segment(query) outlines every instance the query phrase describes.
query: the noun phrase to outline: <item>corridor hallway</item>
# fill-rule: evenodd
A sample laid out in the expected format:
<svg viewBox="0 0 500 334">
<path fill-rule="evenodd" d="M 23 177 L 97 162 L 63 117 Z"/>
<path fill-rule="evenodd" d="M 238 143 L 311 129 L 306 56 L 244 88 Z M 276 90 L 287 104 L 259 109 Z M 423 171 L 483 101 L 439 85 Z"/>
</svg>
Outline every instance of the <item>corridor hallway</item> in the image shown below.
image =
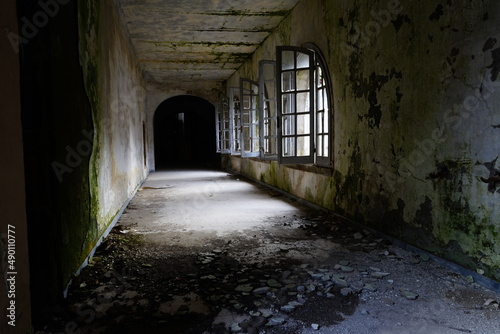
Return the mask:
<svg viewBox="0 0 500 334">
<path fill-rule="evenodd" d="M 65 304 L 49 311 L 45 323 L 36 329 L 38 334 L 67 332 L 96 333 L 164 333 L 168 334 L 263 333 L 425 334 L 498 333 L 500 326 L 498 314 L 498 294 L 483 288 L 451 270 L 436 263 L 425 254 L 413 254 L 395 246 L 391 242 L 329 214 L 301 204 L 272 190 L 223 170 L 169 170 L 151 173 L 130 203 L 116 225 L 79 276 L 74 278 Z"/>
</svg>

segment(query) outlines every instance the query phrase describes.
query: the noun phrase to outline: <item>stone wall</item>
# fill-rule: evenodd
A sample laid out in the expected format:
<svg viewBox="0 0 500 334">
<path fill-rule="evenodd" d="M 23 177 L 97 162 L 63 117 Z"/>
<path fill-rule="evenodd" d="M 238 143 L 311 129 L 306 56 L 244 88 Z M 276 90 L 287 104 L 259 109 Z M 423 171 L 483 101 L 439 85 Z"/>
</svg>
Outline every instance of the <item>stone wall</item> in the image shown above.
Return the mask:
<svg viewBox="0 0 500 334">
<path fill-rule="evenodd" d="M 334 116 L 333 169 L 320 171 L 236 158 L 226 159 L 232 168 L 400 239 L 469 268 L 496 280 L 500 280 L 499 168 L 500 128 L 498 64 L 499 55 L 497 26 L 500 22 L 499 5 L 491 1 L 441 1 L 430 3 L 390 0 L 372 1 L 309 1 L 303 0 L 249 61 L 229 80 L 228 87 L 237 86 L 240 77 L 258 80 L 258 60 L 275 58 L 275 47 L 279 45 L 300 46 L 304 43 L 315 43 L 325 56 L 332 79 Z"/>
</svg>

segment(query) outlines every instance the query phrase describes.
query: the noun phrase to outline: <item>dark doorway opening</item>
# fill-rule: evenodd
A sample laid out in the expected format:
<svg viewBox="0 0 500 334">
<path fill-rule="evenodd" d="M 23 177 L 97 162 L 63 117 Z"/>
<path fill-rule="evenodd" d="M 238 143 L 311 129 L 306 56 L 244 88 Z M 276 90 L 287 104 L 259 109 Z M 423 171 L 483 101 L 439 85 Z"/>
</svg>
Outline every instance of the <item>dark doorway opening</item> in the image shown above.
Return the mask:
<svg viewBox="0 0 500 334">
<path fill-rule="evenodd" d="M 154 121 L 155 159 L 155 169 L 176 168 L 201 167 L 220 168 L 220 154 L 216 154 L 215 107 L 205 99 L 193 96 L 184 95 L 168 99 L 159 105 L 155 113 Z"/>
</svg>

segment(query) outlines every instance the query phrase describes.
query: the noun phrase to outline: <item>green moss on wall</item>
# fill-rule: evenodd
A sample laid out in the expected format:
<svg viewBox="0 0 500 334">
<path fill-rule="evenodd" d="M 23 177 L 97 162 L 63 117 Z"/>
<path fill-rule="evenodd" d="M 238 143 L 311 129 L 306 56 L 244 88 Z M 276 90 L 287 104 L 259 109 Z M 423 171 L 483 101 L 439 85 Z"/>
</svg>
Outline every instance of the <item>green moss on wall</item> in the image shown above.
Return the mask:
<svg viewBox="0 0 500 334">
<path fill-rule="evenodd" d="M 91 104 L 94 133 L 93 147 L 90 165 L 90 178 L 89 183 L 91 198 L 91 215 L 94 221 L 98 223 L 99 207 L 99 194 L 98 183 L 100 152 L 100 134 L 103 126 L 102 121 L 102 92 L 100 75 L 101 71 L 101 2 L 94 0 L 79 0 L 78 4 L 79 10 L 80 52 L 80 62 L 83 68 L 85 88 Z"/>
</svg>

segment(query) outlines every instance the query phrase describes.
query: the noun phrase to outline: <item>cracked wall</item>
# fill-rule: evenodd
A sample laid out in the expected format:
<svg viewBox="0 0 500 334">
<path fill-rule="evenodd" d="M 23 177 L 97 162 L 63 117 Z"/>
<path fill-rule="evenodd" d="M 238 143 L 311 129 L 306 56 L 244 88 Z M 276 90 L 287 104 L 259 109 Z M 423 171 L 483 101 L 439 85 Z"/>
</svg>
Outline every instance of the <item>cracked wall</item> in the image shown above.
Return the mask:
<svg viewBox="0 0 500 334">
<path fill-rule="evenodd" d="M 367 3 L 359 1 L 301 1 L 292 13 L 262 45 L 251 59 L 228 82 L 228 87 L 237 86 L 239 77 L 256 80 L 258 75 L 258 60 L 275 58 L 275 45 L 299 46 L 310 41 L 322 50 L 332 77 L 334 117 L 333 169 L 321 172 L 249 159 L 232 158 L 226 163 L 246 174 L 377 229 L 387 234 L 434 253 L 496 280 L 500 280 L 500 205 L 500 163 L 498 159 L 500 152 L 500 100 L 498 92 L 500 88 L 500 35 L 496 32 L 500 19 L 500 5 L 490 1 L 451 0 L 429 3 L 389 0 L 383 0 Z"/>
</svg>

